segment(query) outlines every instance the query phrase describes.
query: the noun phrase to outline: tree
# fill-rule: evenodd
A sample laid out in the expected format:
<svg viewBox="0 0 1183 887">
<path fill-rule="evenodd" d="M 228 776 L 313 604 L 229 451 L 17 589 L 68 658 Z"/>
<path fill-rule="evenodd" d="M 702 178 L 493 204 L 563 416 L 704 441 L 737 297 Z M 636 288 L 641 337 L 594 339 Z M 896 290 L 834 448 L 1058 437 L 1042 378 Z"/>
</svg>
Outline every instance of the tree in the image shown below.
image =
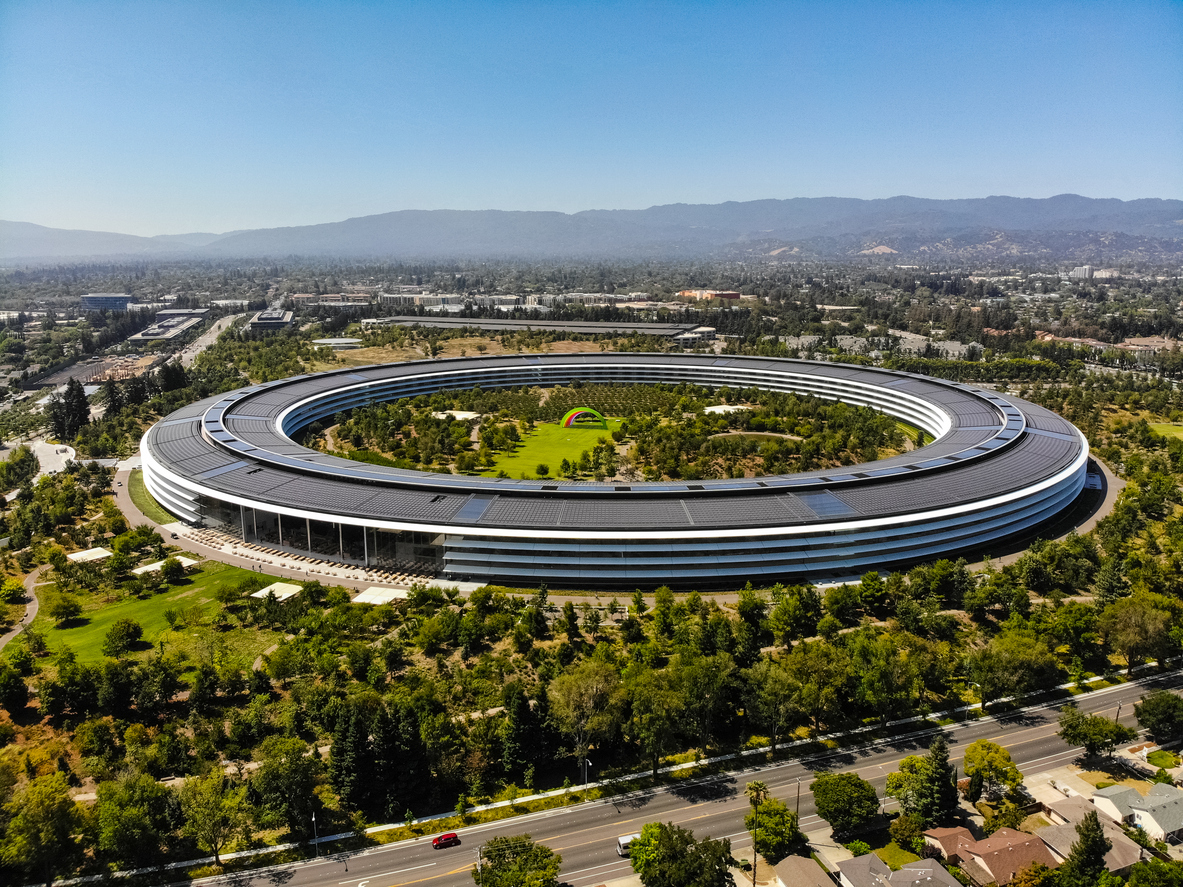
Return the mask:
<svg viewBox="0 0 1183 887">
<path fill-rule="evenodd" d="M 1120 653 L 1131 668 L 1141 663 L 1143 657 L 1160 655 L 1167 640 L 1170 615 L 1167 611 L 1156 606 L 1154 596 L 1143 592 L 1120 599 L 1107 606 L 1100 618 L 1099 627 L 1112 647 Z"/>
<path fill-rule="evenodd" d="M 29 695 L 27 684 L 18 671 L 7 663 L 2 663 L 0 667 L 0 705 L 14 715 L 27 706 Z"/>
<path fill-rule="evenodd" d="M 773 754 L 775 754 L 779 739 L 802 714 L 798 703 L 799 685 L 782 662 L 766 658 L 759 661 L 753 668 L 746 670 L 744 674 L 747 690 L 746 707 L 757 727 L 767 732 Z"/>
<path fill-rule="evenodd" d="M 31 874 L 42 877 L 48 885 L 57 871 L 68 870 L 78 850 L 72 836 L 80 828 L 82 820 L 75 803 L 69 796 L 69 787 L 65 774 L 58 772 L 35 778 L 4 807 L 8 817 L 8 826 L 0 846 L 0 858 L 15 868 L 23 868 Z"/>
<path fill-rule="evenodd" d="M 356 702 L 349 705 L 340 718 L 333 738 L 329 768 L 330 780 L 337 791 L 343 806 L 349 810 L 359 810 L 367 804 L 371 791 L 375 788 L 372 761 L 372 750 L 369 738 L 370 728 L 369 719 L 365 710 Z"/>
<path fill-rule="evenodd" d="M 81 615 L 82 609 L 81 603 L 73 594 L 59 593 L 50 598 L 47 608 L 47 613 L 59 626 Z"/>
<path fill-rule="evenodd" d="M 243 825 L 245 812 L 245 786 L 235 787 L 220 770 L 215 770 L 209 776 L 189 778 L 181 789 L 181 806 L 185 816 L 184 832 L 194 838 L 201 847 L 214 855 L 216 865 L 221 865 L 220 854 L 228 842 Z"/>
<path fill-rule="evenodd" d="M 1023 777 L 1006 749 L 988 740 L 982 739 L 971 744 L 966 750 L 964 757 L 964 772 L 971 780 L 976 777 L 980 778 L 988 792 L 992 793 L 1002 787 L 1013 789 L 1021 783 Z"/>
<path fill-rule="evenodd" d="M 753 834 L 755 851 L 774 864 L 792 853 L 804 844 L 805 838 L 799 827 L 797 814 L 792 811 L 782 802 L 774 798 L 768 798 L 745 816 L 745 828 Z"/>
<path fill-rule="evenodd" d="M 759 818 L 759 809 L 771 796 L 766 783 L 762 781 L 751 781 L 746 784 L 744 793 L 751 807 L 751 812 L 745 818 L 745 828 L 753 834 L 754 845 L 757 837 Z M 753 823 L 747 822 L 750 817 Z M 755 874 L 752 879 L 755 881 Z M 755 864 L 753 859 L 753 868 Z"/>
<path fill-rule="evenodd" d="M 947 820 L 957 809 L 957 799 L 955 773 L 948 761 L 948 746 L 944 736 L 939 733 L 933 740 L 928 754 L 924 756 L 909 756 L 901 761 L 900 771 L 889 774 L 887 781 L 886 794 L 897 799 L 905 812 L 918 818 L 925 827 L 933 827 Z"/>
<path fill-rule="evenodd" d="M 160 572 L 162 580 L 170 585 L 175 584 L 185 577 L 185 566 L 176 558 L 171 556 L 163 560 L 160 568 Z"/>
<path fill-rule="evenodd" d="M 1024 693 L 1058 683 L 1059 663 L 1043 641 L 1033 631 L 1023 628 L 1007 628 L 994 637 L 986 646 L 971 651 L 967 657 L 966 662 L 971 679 L 979 685 L 984 706 L 991 700 Z"/>
<path fill-rule="evenodd" d="M 257 798 L 255 813 L 259 825 L 265 828 L 284 826 L 295 837 L 303 839 L 312 833 L 311 819 L 316 809 L 315 789 L 320 765 L 319 760 L 308 755 L 305 743 L 299 739 L 274 736 L 264 741 L 257 753 L 259 767 L 251 777 L 251 785 Z"/>
<path fill-rule="evenodd" d="M 103 646 L 104 655 L 117 658 L 130 651 L 136 643 L 140 641 L 143 631 L 139 623 L 133 619 L 124 617 L 116 620 L 106 634 Z"/>
<path fill-rule="evenodd" d="M 1033 863 L 1019 871 L 1010 882 L 1010 887 L 1058 887 L 1058 876 L 1056 871 L 1041 863 Z"/>
<path fill-rule="evenodd" d="M 482 846 L 479 864 L 472 870 L 472 877 L 477 887 L 557 887 L 562 857 L 544 845 L 535 843 L 529 835 L 494 837 Z"/>
<path fill-rule="evenodd" d="M 1151 859 L 1138 862 L 1131 869 L 1127 887 L 1183 887 L 1183 865 L 1176 861 L 1169 862 L 1157 859 Z"/>
<path fill-rule="evenodd" d="M 126 773 L 115 780 L 99 783 L 94 811 L 97 828 L 97 849 L 102 856 L 120 866 L 139 867 L 150 865 L 159 860 L 163 839 L 172 831 L 171 814 L 174 801 L 174 792 L 146 774 L 140 773 Z"/>
<path fill-rule="evenodd" d="M 924 759 L 923 778 L 918 786 L 916 797 L 916 814 L 929 827 L 934 827 L 946 821 L 956 812 L 958 805 L 955 770 L 949 763 L 948 744 L 943 734 L 939 734 L 933 739 L 928 753 Z"/>
<path fill-rule="evenodd" d="M 873 787 L 856 774 L 847 772 L 839 773 L 820 772 L 810 787 L 814 795 L 818 815 L 829 823 L 833 831 L 839 835 L 851 834 L 865 827 L 876 819 L 879 812 L 879 800 Z"/>
<path fill-rule="evenodd" d="M 619 675 L 610 664 L 587 658 L 572 671 L 557 678 L 551 683 L 548 693 L 552 714 L 561 730 L 573 739 L 573 753 L 581 763 L 586 759 L 589 749 L 594 742 L 609 735 L 619 725 L 620 713 Z"/>
<path fill-rule="evenodd" d="M 668 669 L 641 668 L 632 675 L 628 687 L 631 700 L 631 717 L 626 726 L 626 734 L 638 744 L 651 763 L 653 775 L 656 779 L 661 758 L 673 745 L 681 731 L 684 714 L 682 689 L 677 686 L 676 676 Z"/>
<path fill-rule="evenodd" d="M 80 382 L 72 377 L 67 384 L 65 392 L 61 395 L 53 395 L 45 409 L 48 425 L 52 436 L 63 442 L 72 442 L 82 427 L 89 423 L 89 406 L 85 392 Z"/>
<path fill-rule="evenodd" d="M 1137 732 L 1103 716 L 1081 713 L 1075 705 L 1066 705 L 1061 710 L 1058 735 L 1066 744 L 1083 746 L 1087 756 L 1110 755 L 1118 745 L 1136 738 Z"/>
<path fill-rule="evenodd" d="M 689 830 L 670 823 L 648 823 L 641 829 L 640 838 L 633 841 L 629 849 L 630 860 L 644 887 L 734 887 L 734 879 L 729 870 L 731 862 L 730 841 L 726 839 L 697 841 Z"/>
<path fill-rule="evenodd" d="M 1105 857 L 1112 847 L 1112 842 L 1106 837 L 1096 811 L 1091 811 L 1075 826 L 1078 837 L 1073 844 L 1068 856 L 1058 870 L 1058 887 L 1097 887 L 1101 880 L 1102 873 L 1106 872 Z"/>
<path fill-rule="evenodd" d="M 1135 711 L 1139 724 L 1147 730 L 1153 740 L 1160 745 L 1169 743 L 1183 737 L 1183 698 L 1166 690 L 1156 690 L 1135 705 Z"/>
</svg>

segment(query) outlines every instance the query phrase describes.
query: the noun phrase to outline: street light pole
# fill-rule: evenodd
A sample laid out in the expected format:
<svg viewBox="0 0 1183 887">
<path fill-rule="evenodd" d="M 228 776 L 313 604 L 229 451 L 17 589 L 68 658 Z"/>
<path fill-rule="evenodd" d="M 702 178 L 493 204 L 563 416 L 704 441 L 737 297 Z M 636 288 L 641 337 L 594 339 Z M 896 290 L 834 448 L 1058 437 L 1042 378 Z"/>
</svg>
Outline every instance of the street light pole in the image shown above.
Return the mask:
<svg viewBox="0 0 1183 887">
<path fill-rule="evenodd" d="M 318 859 L 319 855 L 318 832 L 317 828 L 315 811 L 312 814 L 312 823 L 314 827 L 314 847 L 315 855 Z"/>
<path fill-rule="evenodd" d="M 585 757 L 584 760 L 584 784 L 585 792 L 587 791 L 588 783 L 588 769 L 590 764 L 590 760 Z"/>
<path fill-rule="evenodd" d="M 752 867 L 752 886 L 756 887 L 756 883 L 758 859 L 758 851 L 756 845 L 758 830 L 758 814 L 759 802 L 753 807 L 754 819 L 754 826 L 752 834 L 753 838 Z"/>
<path fill-rule="evenodd" d="M 795 814 L 798 818 L 798 822 L 799 820 L 800 794 L 801 777 L 799 775 L 797 778 L 796 793 L 796 805 Z"/>
<path fill-rule="evenodd" d="M 1115 723 L 1120 723 L 1120 715 L 1122 706 L 1122 702 L 1118 702 L 1115 718 Z"/>
</svg>

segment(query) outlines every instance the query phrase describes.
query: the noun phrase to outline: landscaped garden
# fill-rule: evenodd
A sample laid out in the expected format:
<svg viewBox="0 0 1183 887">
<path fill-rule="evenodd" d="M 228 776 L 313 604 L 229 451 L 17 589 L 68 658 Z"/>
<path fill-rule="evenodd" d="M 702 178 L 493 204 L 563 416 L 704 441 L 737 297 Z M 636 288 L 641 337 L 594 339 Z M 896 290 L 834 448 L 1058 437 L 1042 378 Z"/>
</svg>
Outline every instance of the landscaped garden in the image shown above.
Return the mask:
<svg viewBox="0 0 1183 887">
<path fill-rule="evenodd" d="M 568 387 L 449 391 L 360 408 L 334 416 L 334 425 L 311 424 L 304 442 L 357 460 L 412 469 L 523 478 L 558 477 L 622 482 L 754 477 L 868 462 L 901 451 L 912 431 L 875 410 L 803 396 L 759 390 L 712 390 L 693 385 L 575 385 Z M 575 409 L 592 409 L 608 419 L 590 426 L 565 427 L 561 419 Z"/>
</svg>

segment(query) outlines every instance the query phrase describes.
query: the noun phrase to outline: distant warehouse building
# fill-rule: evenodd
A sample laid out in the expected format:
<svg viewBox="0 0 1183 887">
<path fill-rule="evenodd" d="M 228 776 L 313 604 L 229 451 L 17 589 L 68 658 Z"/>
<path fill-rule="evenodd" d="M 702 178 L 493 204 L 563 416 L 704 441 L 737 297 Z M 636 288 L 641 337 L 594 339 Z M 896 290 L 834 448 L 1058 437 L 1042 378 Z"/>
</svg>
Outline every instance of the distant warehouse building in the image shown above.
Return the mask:
<svg viewBox="0 0 1183 887">
<path fill-rule="evenodd" d="M 84 311 L 118 311 L 122 312 L 128 310 L 128 304 L 134 299 L 131 295 L 119 293 L 92 293 L 81 296 L 80 309 Z"/>
</svg>

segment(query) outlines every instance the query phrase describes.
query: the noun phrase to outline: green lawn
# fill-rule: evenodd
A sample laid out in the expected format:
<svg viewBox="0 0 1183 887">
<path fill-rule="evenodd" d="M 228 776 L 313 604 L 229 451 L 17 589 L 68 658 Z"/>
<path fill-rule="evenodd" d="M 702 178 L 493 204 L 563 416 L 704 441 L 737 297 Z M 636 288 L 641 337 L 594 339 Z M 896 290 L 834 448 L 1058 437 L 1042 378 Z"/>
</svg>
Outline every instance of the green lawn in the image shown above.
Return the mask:
<svg viewBox="0 0 1183 887">
<path fill-rule="evenodd" d="M 1150 753 L 1147 757 L 1148 763 L 1155 767 L 1165 769 L 1171 769 L 1178 766 L 1178 758 L 1170 752 L 1165 750 L 1160 749 Z"/>
<path fill-rule="evenodd" d="M 131 472 L 128 481 L 128 492 L 134 504 L 148 518 L 159 524 L 166 524 L 174 522 L 178 519 L 160 506 L 145 487 L 142 470 L 136 469 Z"/>
<path fill-rule="evenodd" d="M 592 449 L 601 436 L 608 436 L 622 424 L 622 419 L 608 418 L 607 429 L 596 427 L 578 427 L 564 428 L 557 424 L 538 424 L 533 431 L 525 434 L 516 451 L 512 453 L 500 454 L 494 466 L 481 474 L 494 477 L 500 471 L 505 471 L 510 477 L 517 478 L 524 473 L 527 478 L 533 479 L 538 477 L 535 470 L 539 464 L 547 464 L 550 470 L 549 477 L 558 477 L 560 463 L 565 458 L 575 463 L 583 451 Z"/>
<path fill-rule="evenodd" d="M 1183 425 L 1166 423 L 1153 423 L 1149 425 L 1151 430 L 1161 435 L 1177 437 L 1183 438 Z"/>
<path fill-rule="evenodd" d="M 874 853 L 894 871 L 911 862 L 918 861 L 920 857 L 909 850 L 905 850 L 893 841 L 881 848 L 875 849 Z"/>
<path fill-rule="evenodd" d="M 54 651 L 68 645 L 82 662 L 103 659 L 102 647 L 106 633 L 118 618 L 132 618 L 143 627 L 143 640 L 154 646 L 161 640 L 165 640 L 168 649 L 193 651 L 208 641 L 209 629 L 202 627 L 221 606 L 214 598 L 214 593 L 222 584 L 235 584 L 252 575 L 251 571 L 209 561 L 204 569 L 191 575 L 165 593 L 142 599 L 131 597 L 107 605 L 98 597 L 84 598 L 82 618 L 60 629 L 42 610 L 34 621 L 35 628 L 45 633 L 49 648 Z M 238 629 L 216 633 L 227 648 L 240 657 L 252 659 L 279 640 L 277 632 Z M 172 631 L 163 615 L 169 609 L 192 612 L 193 618 L 190 624 Z M 43 594 L 48 590 L 44 586 L 38 593 Z"/>
</svg>

